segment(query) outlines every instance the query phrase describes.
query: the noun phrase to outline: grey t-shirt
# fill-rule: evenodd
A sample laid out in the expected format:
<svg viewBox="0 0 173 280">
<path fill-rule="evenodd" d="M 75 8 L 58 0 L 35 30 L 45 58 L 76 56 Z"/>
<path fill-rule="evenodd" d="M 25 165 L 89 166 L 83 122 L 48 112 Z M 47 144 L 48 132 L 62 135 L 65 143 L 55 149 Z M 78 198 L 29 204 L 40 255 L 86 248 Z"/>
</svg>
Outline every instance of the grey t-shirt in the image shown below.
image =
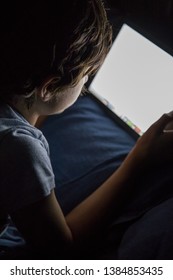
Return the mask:
<svg viewBox="0 0 173 280">
<path fill-rule="evenodd" d="M 4 217 L 15 211 L 35 202 L 36 202 L 49 195 L 51 191 L 55 186 L 55 180 L 49 156 L 49 148 L 46 140 L 41 131 L 29 124 L 25 118 L 7 104 L 0 102 L 0 221 L 4 219 Z"/>
</svg>

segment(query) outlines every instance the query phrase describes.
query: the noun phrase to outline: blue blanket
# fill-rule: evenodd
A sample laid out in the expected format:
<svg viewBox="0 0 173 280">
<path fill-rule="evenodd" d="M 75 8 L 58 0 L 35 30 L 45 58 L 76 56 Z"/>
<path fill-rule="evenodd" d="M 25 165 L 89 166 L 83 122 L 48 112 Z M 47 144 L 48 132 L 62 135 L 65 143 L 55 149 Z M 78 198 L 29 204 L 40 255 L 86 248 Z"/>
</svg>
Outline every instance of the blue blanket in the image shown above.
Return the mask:
<svg viewBox="0 0 173 280">
<path fill-rule="evenodd" d="M 124 159 L 135 143 L 135 140 L 117 124 L 97 102 L 89 96 L 79 97 L 77 102 L 63 113 L 59 115 L 49 116 L 44 123 L 41 129 L 47 139 L 50 146 L 50 155 L 56 181 L 56 195 L 64 213 L 66 214 L 97 188 L 117 169 Z M 172 201 L 173 193 L 172 183 L 173 179 L 172 165 L 166 166 L 160 170 L 154 168 L 142 179 L 139 178 L 139 183 L 128 198 L 121 211 L 115 218 L 110 226 L 109 233 L 103 243 L 100 251 L 95 255 L 95 251 L 90 251 L 89 258 L 93 258 L 93 256 L 105 258 L 124 259 L 141 259 L 163 258 L 169 254 L 173 259 L 173 252 L 167 249 L 172 248 L 171 242 L 166 242 L 166 233 L 170 232 L 172 235 L 172 214 L 169 216 Z M 0 248 L 13 247 L 23 245 L 24 241 L 12 224 L 0 238 Z M 162 245 L 162 251 L 156 250 L 158 243 Z M 155 216 L 158 210 L 158 217 Z M 150 236 L 151 231 L 155 232 Z M 160 226 L 161 230 L 156 229 Z M 164 235 L 164 241 L 161 239 Z"/>
</svg>

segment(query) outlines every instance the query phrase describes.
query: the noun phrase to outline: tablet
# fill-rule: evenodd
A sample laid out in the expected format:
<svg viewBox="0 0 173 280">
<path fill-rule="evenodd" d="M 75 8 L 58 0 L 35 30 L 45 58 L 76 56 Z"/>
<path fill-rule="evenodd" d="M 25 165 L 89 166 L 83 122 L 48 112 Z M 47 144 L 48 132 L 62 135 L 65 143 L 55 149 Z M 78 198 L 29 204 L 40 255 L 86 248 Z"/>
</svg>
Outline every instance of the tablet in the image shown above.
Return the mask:
<svg viewBox="0 0 173 280">
<path fill-rule="evenodd" d="M 111 48 L 104 62 L 92 81 L 89 86 L 89 92 L 107 108 L 121 125 L 131 133 L 136 138 L 142 135 L 149 127 L 153 123 L 163 114 L 173 110 L 173 59 L 172 55 L 157 44 L 149 39 L 143 34 L 126 23 L 124 23 L 115 39 Z"/>
</svg>

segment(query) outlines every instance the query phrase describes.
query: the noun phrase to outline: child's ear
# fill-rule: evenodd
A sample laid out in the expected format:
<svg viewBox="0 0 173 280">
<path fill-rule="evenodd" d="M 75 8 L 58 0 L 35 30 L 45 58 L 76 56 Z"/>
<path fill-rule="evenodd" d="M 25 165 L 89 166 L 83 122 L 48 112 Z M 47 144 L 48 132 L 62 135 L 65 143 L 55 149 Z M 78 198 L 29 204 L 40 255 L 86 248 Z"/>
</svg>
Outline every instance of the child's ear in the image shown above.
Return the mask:
<svg viewBox="0 0 173 280">
<path fill-rule="evenodd" d="M 50 90 L 51 86 L 56 80 L 56 78 L 55 77 L 51 77 L 51 78 L 46 79 L 42 84 L 39 89 L 39 94 L 42 100 L 46 102 L 47 101 L 49 101 L 52 97 L 52 92 Z"/>
</svg>

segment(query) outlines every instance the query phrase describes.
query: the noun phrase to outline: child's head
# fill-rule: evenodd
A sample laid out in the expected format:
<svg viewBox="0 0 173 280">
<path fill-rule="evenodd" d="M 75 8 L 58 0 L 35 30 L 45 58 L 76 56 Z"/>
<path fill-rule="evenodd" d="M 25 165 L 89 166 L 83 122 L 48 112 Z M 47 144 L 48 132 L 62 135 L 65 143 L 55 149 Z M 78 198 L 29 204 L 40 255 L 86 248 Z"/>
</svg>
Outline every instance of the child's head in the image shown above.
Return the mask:
<svg viewBox="0 0 173 280">
<path fill-rule="evenodd" d="M 103 4 L 101 0 L 61 0 L 31 1 L 12 1 L 8 7 L 2 10 L 1 23 L 1 36 L 0 67 L 1 71 L 0 80 L 0 97 L 6 100 L 10 100 L 17 96 L 25 96 L 27 105 L 32 104 L 35 89 L 41 86 L 44 81 L 48 78 L 53 77 L 52 82 L 49 86 L 49 90 L 53 95 L 59 91 L 75 86 L 81 79 L 85 75 L 94 73 L 102 63 L 111 45 L 111 28 L 107 18 Z"/>
</svg>

